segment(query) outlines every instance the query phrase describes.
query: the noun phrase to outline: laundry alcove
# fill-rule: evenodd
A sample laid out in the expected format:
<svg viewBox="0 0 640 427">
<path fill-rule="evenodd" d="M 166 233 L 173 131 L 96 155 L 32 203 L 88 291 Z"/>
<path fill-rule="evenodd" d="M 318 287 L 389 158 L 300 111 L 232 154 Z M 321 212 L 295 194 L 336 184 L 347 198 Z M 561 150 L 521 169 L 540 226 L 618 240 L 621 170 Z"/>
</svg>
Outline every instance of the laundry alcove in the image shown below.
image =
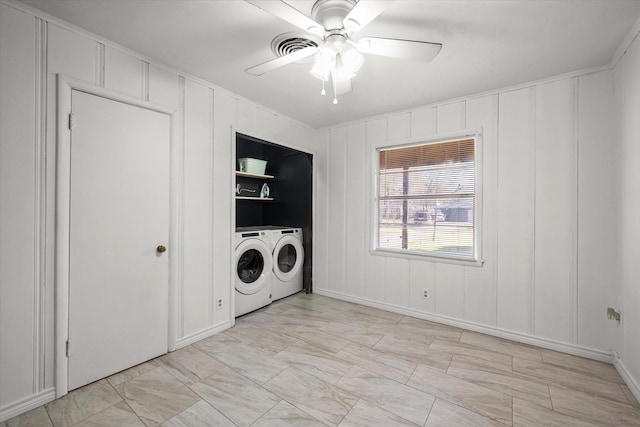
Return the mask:
<svg viewBox="0 0 640 427">
<path fill-rule="evenodd" d="M 247 191 L 248 197 L 236 198 L 236 227 L 261 226 L 278 226 L 297 227 L 302 229 L 304 242 L 304 267 L 303 288 L 307 294 L 312 291 L 313 221 L 313 155 L 299 150 L 240 133 L 236 133 L 236 171 L 238 171 L 238 159 L 247 158 L 267 160 L 265 174 L 274 178 L 259 178 L 236 175 L 236 184 Z M 262 200 L 258 197 L 261 187 L 266 183 L 269 189 L 269 200 Z M 251 196 L 255 195 L 255 201 Z"/>
</svg>

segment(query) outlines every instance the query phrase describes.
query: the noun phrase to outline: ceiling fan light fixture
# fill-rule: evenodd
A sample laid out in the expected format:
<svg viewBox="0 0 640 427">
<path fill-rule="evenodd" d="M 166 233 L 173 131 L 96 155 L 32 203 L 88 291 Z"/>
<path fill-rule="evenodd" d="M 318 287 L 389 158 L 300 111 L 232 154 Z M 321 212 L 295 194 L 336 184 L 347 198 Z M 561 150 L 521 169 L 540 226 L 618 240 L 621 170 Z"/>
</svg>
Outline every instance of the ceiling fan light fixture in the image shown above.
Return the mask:
<svg viewBox="0 0 640 427">
<path fill-rule="evenodd" d="M 272 48 L 277 58 L 247 69 L 249 73 L 257 76 L 285 65 L 306 60 L 314 60 L 310 73 L 322 81 L 322 95 L 326 94 L 325 83 L 332 82 L 334 97 L 333 103 L 338 104 L 337 96 L 350 92 L 353 88 L 352 79 L 364 63 L 363 53 L 393 58 L 429 62 L 437 55 L 443 44 L 423 41 L 372 37 L 362 37 L 357 43 L 351 39 L 352 35 L 365 27 L 396 0 L 314 0 L 310 17 L 299 11 L 284 0 L 244 0 L 247 2 L 307 32 L 306 36 L 283 34 L 272 41 Z"/>
<path fill-rule="evenodd" d="M 315 56 L 315 63 L 320 67 L 327 68 L 329 69 L 335 66 L 336 60 L 336 53 L 335 49 L 325 45 L 319 49 Z"/>
<path fill-rule="evenodd" d="M 359 51 L 355 45 L 355 44 L 349 41 L 343 45 L 342 49 L 339 55 L 342 63 L 343 68 L 348 69 L 352 74 L 358 71 L 361 67 L 364 61 L 363 55 Z"/>
<path fill-rule="evenodd" d="M 355 70 L 345 64 L 342 55 L 338 54 L 335 68 L 332 75 L 333 78 L 338 81 L 342 81 L 350 79 L 355 77 Z"/>
<path fill-rule="evenodd" d="M 328 81 L 330 73 L 330 69 L 325 69 L 315 65 L 310 69 L 310 74 L 319 79 L 323 81 L 323 82 Z"/>
<path fill-rule="evenodd" d="M 330 72 L 335 68 L 336 62 L 336 51 L 332 48 L 325 45 L 321 47 L 315 55 L 314 63 L 311 70 L 311 74 L 320 79 L 327 82 Z"/>
</svg>

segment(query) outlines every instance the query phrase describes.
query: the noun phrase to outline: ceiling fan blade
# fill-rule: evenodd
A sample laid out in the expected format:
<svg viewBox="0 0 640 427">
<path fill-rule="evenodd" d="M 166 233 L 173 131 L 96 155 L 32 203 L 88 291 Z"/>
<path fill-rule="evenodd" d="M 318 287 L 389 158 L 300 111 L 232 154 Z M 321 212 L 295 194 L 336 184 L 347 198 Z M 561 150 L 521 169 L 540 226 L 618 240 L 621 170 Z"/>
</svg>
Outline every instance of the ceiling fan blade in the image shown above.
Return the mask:
<svg viewBox="0 0 640 427">
<path fill-rule="evenodd" d="M 374 19 L 396 0 L 359 0 L 347 15 L 343 21 L 345 28 L 351 28 L 355 31 L 359 31 L 372 21 Z"/>
<path fill-rule="evenodd" d="M 288 4 L 280 0 L 244 0 L 247 2 L 265 11 L 270 13 L 283 20 L 288 22 L 301 29 L 312 33 L 317 34 L 324 32 L 324 28 L 323 26 Z"/>
<path fill-rule="evenodd" d="M 245 71 L 253 75 L 258 76 L 283 66 L 310 56 L 317 52 L 318 48 L 314 46 L 309 46 L 309 47 L 302 49 L 296 51 L 287 55 L 279 57 L 247 69 Z"/>
<path fill-rule="evenodd" d="M 350 78 L 346 79 L 336 80 L 336 91 L 335 95 L 337 96 L 350 92 L 352 89 L 352 83 Z"/>
<path fill-rule="evenodd" d="M 442 44 L 411 40 L 392 39 L 372 37 L 364 37 L 357 42 L 359 51 L 363 53 L 424 62 L 429 62 L 434 59 L 442 48 Z"/>
</svg>

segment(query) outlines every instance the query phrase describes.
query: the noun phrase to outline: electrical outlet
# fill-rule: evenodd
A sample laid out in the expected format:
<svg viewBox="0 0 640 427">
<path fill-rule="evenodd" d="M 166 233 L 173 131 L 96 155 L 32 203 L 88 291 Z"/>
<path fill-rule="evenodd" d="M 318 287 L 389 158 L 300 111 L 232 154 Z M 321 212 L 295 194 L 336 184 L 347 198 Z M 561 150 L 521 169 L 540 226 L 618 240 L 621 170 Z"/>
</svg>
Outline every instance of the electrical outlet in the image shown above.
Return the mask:
<svg viewBox="0 0 640 427">
<path fill-rule="evenodd" d="M 428 299 L 430 298 L 430 294 L 428 289 L 423 289 L 423 297 L 424 299 Z"/>
<path fill-rule="evenodd" d="M 223 307 L 223 300 L 224 299 L 220 298 L 216 300 L 218 301 L 217 302 L 216 305 L 217 309 L 222 309 Z"/>
<path fill-rule="evenodd" d="M 619 324 L 620 323 L 621 317 L 621 313 L 617 311 L 613 308 L 612 307 L 608 307 L 607 310 L 607 315 L 608 319 L 612 320 L 616 320 Z"/>
</svg>

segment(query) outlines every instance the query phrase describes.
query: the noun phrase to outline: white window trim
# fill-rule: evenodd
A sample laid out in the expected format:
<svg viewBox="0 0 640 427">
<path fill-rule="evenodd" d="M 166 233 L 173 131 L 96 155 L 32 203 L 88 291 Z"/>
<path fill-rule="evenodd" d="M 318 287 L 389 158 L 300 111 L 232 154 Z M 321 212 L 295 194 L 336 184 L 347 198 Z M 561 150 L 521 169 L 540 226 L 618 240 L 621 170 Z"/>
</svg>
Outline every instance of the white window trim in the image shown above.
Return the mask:
<svg viewBox="0 0 640 427">
<path fill-rule="evenodd" d="M 386 140 L 371 145 L 370 156 L 371 197 L 370 214 L 369 252 L 371 255 L 447 263 L 470 266 L 482 266 L 484 262 L 482 256 L 483 202 L 483 184 L 482 180 L 483 174 L 482 128 L 478 127 L 444 133 L 391 141 Z M 474 252 L 474 259 L 468 259 L 417 251 L 377 248 L 378 236 L 378 202 L 379 150 L 406 146 L 445 142 L 463 139 L 471 137 L 475 139 L 474 152 L 475 201 Z"/>
</svg>

